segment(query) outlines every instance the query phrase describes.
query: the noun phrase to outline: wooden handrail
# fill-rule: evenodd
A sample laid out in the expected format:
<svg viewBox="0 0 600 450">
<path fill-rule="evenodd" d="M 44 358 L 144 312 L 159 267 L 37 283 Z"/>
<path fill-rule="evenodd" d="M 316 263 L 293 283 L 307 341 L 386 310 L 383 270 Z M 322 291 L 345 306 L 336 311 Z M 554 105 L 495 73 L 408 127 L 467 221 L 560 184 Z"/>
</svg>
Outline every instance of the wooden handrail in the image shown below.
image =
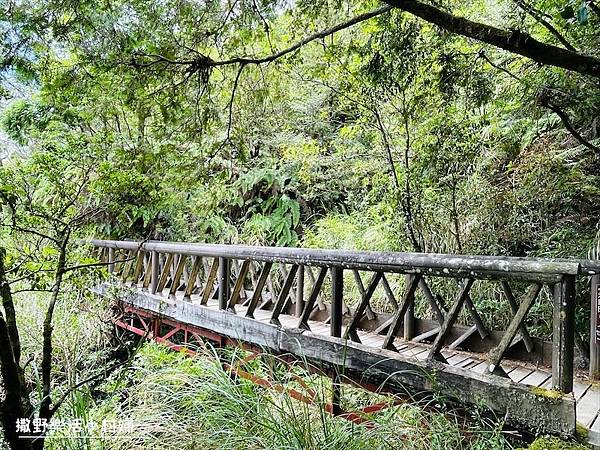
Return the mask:
<svg viewBox="0 0 600 450">
<path fill-rule="evenodd" d="M 220 309 L 234 311 L 251 262 L 264 266 L 259 278 L 254 280 L 256 287 L 253 297 L 248 304 L 247 316 L 251 317 L 258 304 L 269 272 L 274 264 L 288 264 L 292 267 L 273 306 L 271 322 L 278 325 L 279 315 L 288 304 L 291 288 L 298 272 L 298 286 L 304 286 L 304 268 L 319 267 L 319 277 L 313 281 L 311 295 L 295 305 L 295 314 L 300 320 L 298 327 L 309 329 L 308 321 L 321 294 L 324 279 L 331 271 L 331 333 L 335 338 L 340 336 L 342 319 L 343 270 L 375 272 L 368 288 L 363 287 L 362 298 L 345 333 L 353 340 L 359 341 L 356 329 L 364 314 L 372 313 L 369 301 L 380 281 L 386 287 L 385 273 L 406 274 L 406 291 L 399 300 L 390 299 L 396 313 L 381 326 L 387 333 L 383 348 L 394 349 L 393 342 L 403 325 L 405 340 L 413 339 L 415 294 L 419 288 L 435 311 L 439 327 L 430 337 L 435 337 L 428 359 L 444 361 L 441 350 L 450 338 L 454 324 L 464 306 L 476 325 L 451 343 L 459 345 L 476 329 L 483 341 L 490 335 L 470 297 L 470 290 L 475 280 L 500 281 L 509 301 L 514 316 L 502 339 L 488 354 L 488 372 L 504 376 L 500 362 L 513 343 L 518 331 L 528 343 L 527 351 L 531 353 L 533 346 L 524 324 L 528 311 L 544 284 L 549 288 L 554 300 L 552 349 L 553 387 L 565 393 L 572 391 L 573 369 L 576 277 L 596 277 L 600 272 L 599 261 L 569 259 L 529 258 L 520 257 L 342 250 L 169 242 L 161 241 L 122 241 L 93 239 L 87 243 L 105 250 L 109 272 L 123 272 L 123 280 L 127 279 L 134 264 L 133 260 L 122 268 L 114 254 L 121 251 L 128 259 L 137 254 L 135 283 L 139 282 L 153 294 L 161 294 L 169 279 L 169 295 L 173 296 L 181 288 L 180 281 L 187 262 L 195 264 L 194 274 L 184 287 L 188 300 L 195 286 L 200 261 L 205 257 L 214 260 L 209 270 L 205 268 L 206 281 L 200 297 L 203 305 L 216 292 Z M 425 280 L 429 277 L 456 278 L 459 291 L 451 306 L 444 311 Z M 509 284 L 514 280 L 530 284 L 531 295 L 517 304 Z M 242 261 L 244 269 L 237 273 L 238 280 L 232 285 L 232 263 Z M 297 292 L 293 301 L 299 301 Z"/>
<path fill-rule="evenodd" d="M 147 242 L 103 240 L 89 240 L 91 245 L 112 249 L 153 251 L 167 254 L 212 257 L 314 266 L 401 273 L 419 273 L 445 277 L 506 278 L 551 282 L 561 281 L 563 275 L 578 275 L 581 271 L 581 262 L 577 260 L 510 257 L 500 257 L 423 253 L 361 251 L 298 248 L 211 244 L 195 244 L 151 241 Z M 600 270 L 600 265 L 586 264 L 588 270 Z"/>
</svg>

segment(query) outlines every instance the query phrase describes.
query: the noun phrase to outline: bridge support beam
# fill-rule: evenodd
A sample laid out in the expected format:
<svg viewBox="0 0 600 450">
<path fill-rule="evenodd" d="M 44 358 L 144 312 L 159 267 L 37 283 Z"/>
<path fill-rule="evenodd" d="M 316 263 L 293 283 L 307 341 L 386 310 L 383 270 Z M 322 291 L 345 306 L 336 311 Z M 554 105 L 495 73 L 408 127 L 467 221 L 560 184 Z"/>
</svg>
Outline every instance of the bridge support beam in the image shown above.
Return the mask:
<svg viewBox="0 0 600 450">
<path fill-rule="evenodd" d="M 160 270 L 159 265 L 159 253 L 154 250 L 151 254 L 151 258 L 150 262 L 151 266 L 151 272 L 150 293 L 155 294 L 157 290 L 159 279 Z"/>
<path fill-rule="evenodd" d="M 332 337 L 340 338 L 342 335 L 342 320 L 343 298 L 343 269 L 339 267 L 331 267 L 331 279 L 332 283 L 331 294 L 331 309 L 330 332 Z M 332 381 L 332 413 L 339 416 L 342 412 L 341 401 L 341 391 L 342 385 L 340 380 L 342 367 L 335 365 Z"/>
<path fill-rule="evenodd" d="M 113 248 L 109 248 L 108 251 L 108 272 L 112 274 L 114 272 L 115 266 L 115 249 Z"/>
<path fill-rule="evenodd" d="M 228 302 L 230 294 L 230 262 L 227 258 L 219 257 L 218 276 L 218 294 L 219 310 L 226 310 L 228 306 Z"/>
<path fill-rule="evenodd" d="M 293 357 L 325 370 L 344 369 L 343 378 L 339 377 L 335 381 L 352 380 L 366 386 L 372 386 L 374 391 L 386 391 L 400 393 L 414 393 L 437 392 L 445 397 L 468 404 L 483 406 L 506 418 L 507 424 L 548 433 L 570 436 L 575 433 L 575 401 L 572 395 L 556 396 L 543 389 L 533 389 L 506 379 L 479 374 L 466 369 L 442 364 L 435 361 L 420 361 L 398 353 L 375 348 L 334 337 L 319 335 L 294 328 L 284 329 L 271 324 L 197 305 L 190 302 L 171 302 L 158 295 L 139 293 L 121 300 L 129 308 L 149 316 L 158 315 L 163 322 L 169 321 L 194 331 L 199 335 L 224 336 L 226 345 L 234 345 L 241 342 L 258 348 Z M 97 293 L 106 294 L 105 288 L 101 288 Z"/>
<path fill-rule="evenodd" d="M 590 345 L 590 369 L 589 373 L 592 380 L 600 380 L 600 275 L 595 275 L 592 277 L 591 292 L 591 314 Z"/>
<path fill-rule="evenodd" d="M 552 372 L 552 387 L 557 390 L 563 393 L 571 393 L 573 388 L 574 344 L 575 310 L 575 295 L 576 291 L 575 282 L 575 276 L 571 275 L 565 275 L 562 281 L 554 284 L 553 335 Z"/>
</svg>

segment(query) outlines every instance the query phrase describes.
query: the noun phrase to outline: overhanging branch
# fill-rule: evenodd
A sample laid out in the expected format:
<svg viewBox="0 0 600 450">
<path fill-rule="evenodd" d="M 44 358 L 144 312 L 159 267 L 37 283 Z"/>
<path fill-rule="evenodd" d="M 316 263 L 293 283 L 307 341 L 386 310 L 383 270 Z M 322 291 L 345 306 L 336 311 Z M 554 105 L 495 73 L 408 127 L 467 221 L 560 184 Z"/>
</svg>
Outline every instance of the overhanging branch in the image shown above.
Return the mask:
<svg viewBox="0 0 600 450">
<path fill-rule="evenodd" d="M 391 5 L 387 5 L 366 13 L 358 15 L 347 21 L 308 36 L 295 44 L 281 51 L 262 58 L 246 58 L 242 57 L 221 61 L 215 61 L 214 66 L 237 64 L 260 64 L 272 62 L 282 57 L 299 49 L 303 46 L 315 40 L 324 38 L 335 33 L 372 18 L 388 12 L 392 9 Z"/>
<path fill-rule="evenodd" d="M 157 54 L 139 55 L 150 58 L 149 62 L 143 63 L 134 61 L 134 65 L 141 66 L 149 66 L 159 64 L 167 64 L 189 66 L 193 70 L 199 70 L 202 68 L 232 65 L 257 65 L 272 62 L 294 52 L 310 42 L 324 38 L 352 26 L 388 12 L 393 6 L 387 5 L 369 12 L 358 15 L 347 21 L 310 35 L 281 51 L 262 57 L 237 57 L 229 59 L 216 61 L 201 54 L 198 58 L 183 60 L 177 60 L 168 58 Z"/>
<path fill-rule="evenodd" d="M 597 78 L 600 78 L 600 59 L 539 41 L 528 34 L 517 30 L 505 30 L 453 15 L 436 7 L 417 0 L 383 0 L 388 4 L 438 26 L 446 31 L 464 36 L 531 59 L 542 64 L 561 68 Z"/>
<path fill-rule="evenodd" d="M 560 119 L 564 126 L 567 130 L 579 143 L 583 145 L 597 154 L 600 154 L 600 148 L 587 140 L 577 131 L 571 122 L 568 116 L 559 106 L 555 104 L 545 96 L 541 96 L 540 103 L 555 113 Z"/>
<path fill-rule="evenodd" d="M 577 52 L 577 49 L 570 44 L 562 34 L 544 17 L 543 13 L 522 0 L 515 0 L 516 4 L 527 13 L 548 30 L 565 48 L 574 52 Z"/>
<path fill-rule="evenodd" d="M 137 67 L 149 67 L 157 64 L 183 66 L 189 71 L 195 72 L 215 67 L 233 65 L 258 65 L 272 62 L 294 52 L 312 41 L 323 38 L 362 22 L 388 12 L 394 7 L 420 18 L 449 32 L 473 39 L 530 59 L 541 64 L 561 68 L 600 79 L 600 58 L 583 54 L 574 50 L 572 46 L 561 37 L 561 42 L 570 48 L 564 48 L 539 41 L 527 33 L 517 30 L 506 30 L 451 14 L 435 6 L 416 0 L 384 0 L 387 5 L 366 13 L 356 16 L 350 20 L 313 34 L 278 52 L 260 57 L 238 57 L 222 60 L 214 60 L 202 54 L 192 59 L 173 59 L 157 54 L 141 54 L 135 55 L 147 60 L 133 60 L 132 64 Z"/>
</svg>

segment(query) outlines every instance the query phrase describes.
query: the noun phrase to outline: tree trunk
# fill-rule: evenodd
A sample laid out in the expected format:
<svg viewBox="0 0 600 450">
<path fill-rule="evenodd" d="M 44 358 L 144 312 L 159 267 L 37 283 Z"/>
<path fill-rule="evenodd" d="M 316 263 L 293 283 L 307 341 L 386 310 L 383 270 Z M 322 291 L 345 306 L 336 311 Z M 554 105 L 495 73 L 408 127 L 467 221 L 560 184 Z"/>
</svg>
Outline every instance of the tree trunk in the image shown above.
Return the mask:
<svg viewBox="0 0 600 450">
<path fill-rule="evenodd" d="M 6 275 L 4 263 L 5 250 L 0 248 L 0 290 L 5 316 L 6 327 L 18 373 L 21 389 L 21 400 L 25 416 L 30 416 L 33 411 L 29 396 L 30 393 L 25 382 L 24 371 L 20 364 L 21 348 L 20 339 L 16 319 L 16 315 L 11 290 Z"/>
<path fill-rule="evenodd" d="M 52 336 L 53 328 L 52 324 L 54 309 L 59 296 L 66 264 L 66 249 L 69 238 L 69 233 L 67 230 L 61 242 L 59 250 L 59 256 L 55 272 L 54 285 L 50 301 L 47 309 L 43 327 L 43 337 L 42 360 L 41 368 L 42 374 L 42 399 L 40 403 L 39 413 L 39 417 L 48 420 L 52 417 L 51 402 L 51 381 L 52 359 Z"/>
<path fill-rule="evenodd" d="M 4 437 L 11 449 L 32 449 L 29 441 L 19 438 L 16 427 L 17 419 L 28 417 L 28 413 L 22 401 L 24 396 L 28 396 L 23 381 L 23 372 L 18 362 L 14 349 L 20 349 L 18 342 L 18 335 L 14 318 L 14 310 L 9 286 L 6 282 L 4 264 L 4 251 L 3 248 L 0 252 L 0 275 L 3 303 L 7 319 L 0 311 L 0 371 L 2 378 L 5 398 L 1 405 L 1 421 Z M 12 337 L 16 335 L 17 343 L 13 342 Z M 25 405 L 29 404 L 28 399 Z"/>
</svg>

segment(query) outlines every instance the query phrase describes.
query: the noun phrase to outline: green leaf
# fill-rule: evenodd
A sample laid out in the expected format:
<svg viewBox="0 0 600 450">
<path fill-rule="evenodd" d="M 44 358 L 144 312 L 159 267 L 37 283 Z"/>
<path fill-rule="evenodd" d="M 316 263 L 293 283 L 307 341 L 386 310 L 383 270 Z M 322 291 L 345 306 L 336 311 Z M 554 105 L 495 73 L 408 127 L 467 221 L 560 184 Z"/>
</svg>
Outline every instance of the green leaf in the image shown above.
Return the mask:
<svg viewBox="0 0 600 450">
<path fill-rule="evenodd" d="M 50 246 L 46 246 L 42 248 L 41 251 L 42 256 L 47 257 L 52 257 L 58 255 L 59 251 L 55 248 Z"/>
<path fill-rule="evenodd" d="M 300 216 L 300 208 L 299 204 L 295 201 L 294 202 L 290 204 L 290 208 L 292 215 L 292 221 L 293 227 L 295 227 L 299 224 Z"/>
</svg>

